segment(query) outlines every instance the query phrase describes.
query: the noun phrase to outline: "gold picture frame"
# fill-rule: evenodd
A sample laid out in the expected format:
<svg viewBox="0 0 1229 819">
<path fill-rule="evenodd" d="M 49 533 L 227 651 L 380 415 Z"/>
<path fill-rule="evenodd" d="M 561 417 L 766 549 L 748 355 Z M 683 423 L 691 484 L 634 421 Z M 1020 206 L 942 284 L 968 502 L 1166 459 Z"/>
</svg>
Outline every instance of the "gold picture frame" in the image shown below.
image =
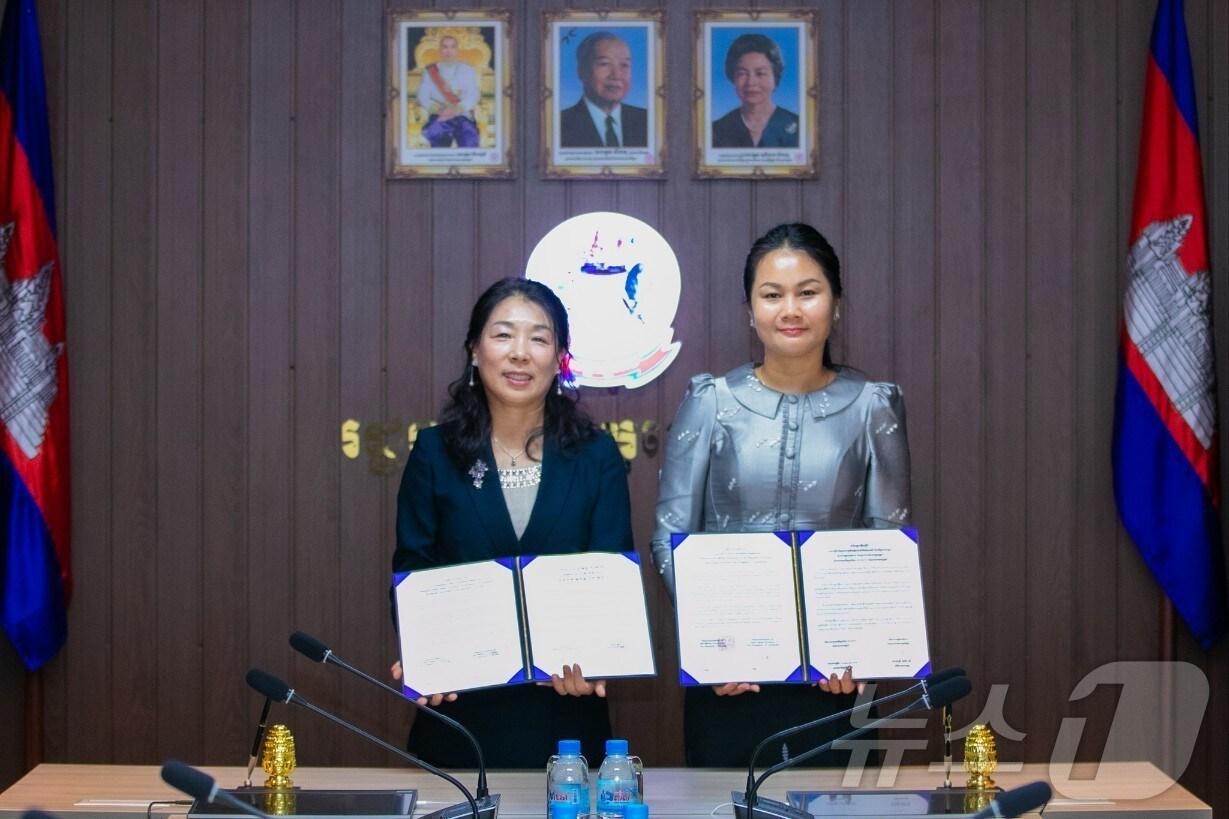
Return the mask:
<svg viewBox="0 0 1229 819">
<path fill-rule="evenodd" d="M 487 10 L 401 11 L 388 14 L 388 83 L 386 120 L 388 176 L 394 178 L 505 178 L 513 175 L 514 147 L 514 78 L 511 57 L 511 11 Z"/>
<path fill-rule="evenodd" d="M 590 179 L 658 179 L 665 175 L 665 12 L 660 9 L 638 10 L 549 10 L 543 12 L 541 171 L 545 178 Z M 605 115 L 605 129 L 599 127 Z"/>
<path fill-rule="evenodd" d="M 696 176 L 722 178 L 814 178 L 818 171 L 818 13 L 807 8 L 742 11 L 697 10 L 694 17 L 695 67 L 693 110 Z"/>
</svg>

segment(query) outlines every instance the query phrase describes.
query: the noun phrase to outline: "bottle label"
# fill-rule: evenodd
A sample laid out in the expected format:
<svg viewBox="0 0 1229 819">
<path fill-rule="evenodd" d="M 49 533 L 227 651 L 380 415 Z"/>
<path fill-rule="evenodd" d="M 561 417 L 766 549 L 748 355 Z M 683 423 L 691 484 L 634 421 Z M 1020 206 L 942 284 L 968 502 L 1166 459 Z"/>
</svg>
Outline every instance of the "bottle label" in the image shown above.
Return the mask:
<svg viewBox="0 0 1229 819">
<path fill-rule="evenodd" d="M 598 812 L 605 816 L 623 816 L 626 804 L 638 802 L 638 796 L 637 789 L 634 781 L 618 779 L 599 779 L 597 783 L 598 793 Z"/>
<path fill-rule="evenodd" d="M 588 811 L 588 793 L 586 788 L 578 783 L 550 783 L 548 793 L 550 804 L 575 804 L 583 812 Z"/>
</svg>

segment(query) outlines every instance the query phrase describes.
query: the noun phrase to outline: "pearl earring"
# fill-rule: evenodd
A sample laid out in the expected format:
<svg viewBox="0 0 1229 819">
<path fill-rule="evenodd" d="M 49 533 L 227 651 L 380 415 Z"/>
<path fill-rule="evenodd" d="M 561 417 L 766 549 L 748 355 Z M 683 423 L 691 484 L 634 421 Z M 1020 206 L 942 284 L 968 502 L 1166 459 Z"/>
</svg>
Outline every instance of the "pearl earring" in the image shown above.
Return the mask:
<svg viewBox="0 0 1229 819">
<path fill-rule="evenodd" d="M 562 387 L 562 380 L 557 374 L 556 379 L 556 395 L 562 396 L 563 392 Z"/>
<path fill-rule="evenodd" d="M 476 369 L 476 362 L 471 361 L 469 373 L 468 384 L 469 387 L 474 387 L 475 385 L 474 373 Z"/>
</svg>

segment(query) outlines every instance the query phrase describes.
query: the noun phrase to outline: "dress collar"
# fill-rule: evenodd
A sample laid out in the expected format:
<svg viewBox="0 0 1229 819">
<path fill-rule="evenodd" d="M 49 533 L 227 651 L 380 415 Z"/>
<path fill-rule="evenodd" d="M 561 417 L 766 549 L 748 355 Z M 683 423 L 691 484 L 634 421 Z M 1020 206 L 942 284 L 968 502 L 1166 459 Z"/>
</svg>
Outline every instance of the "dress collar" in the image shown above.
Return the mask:
<svg viewBox="0 0 1229 819">
<path fill-rule="evenodd" d="M 828 386 L 803 396 L 808 408 L 814 419 L 818 420 L 840 412 L 853 403 L 862 392 L 867 382 L 866 376 L 858 370 L 849 367 L 837 366 L 836 377 Z M 755 413 L 768 418 L 776 417 L 782 400 L 786 395 L 763 384 L 754 374 L 754 364 L 747 362 L 726 374 L 725 378 L 734 397 L 745 407 Z"/>
</svg>

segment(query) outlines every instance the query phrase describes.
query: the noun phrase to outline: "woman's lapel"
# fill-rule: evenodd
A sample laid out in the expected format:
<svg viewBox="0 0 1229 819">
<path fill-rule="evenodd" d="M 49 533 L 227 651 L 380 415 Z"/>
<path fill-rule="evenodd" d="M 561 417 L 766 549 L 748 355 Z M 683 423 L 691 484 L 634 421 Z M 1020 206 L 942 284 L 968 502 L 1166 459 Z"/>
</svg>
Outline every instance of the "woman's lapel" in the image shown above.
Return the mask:
<svg viewBox="0 0 1229 819">
<path fill-rule="evenodd" d="M 500 484 L 493 451 L 489 442 L 479 463 L 486 466 L 480 480 L 474 475 L 482 469 L 476 465 L 469 477 L 473 479 L 467 484 L 469 493 L 492 548 L 492 556 L 501 556 L 515 554 L 517 541 Z"/>
<path fill-rule="evenodd" d="M 550 537 L 555 528 L 555 523 L 563 516 L 573 484 L 579 459 L 572 457 L 564 457 L 557 445 L 552 439 L 546 438 L 543 447 L 542 476 L 529 521 L 521 539 L 523 553 L 538 554 L 554 551 L 546 547 L 545 539 Z"/>
</svg>

